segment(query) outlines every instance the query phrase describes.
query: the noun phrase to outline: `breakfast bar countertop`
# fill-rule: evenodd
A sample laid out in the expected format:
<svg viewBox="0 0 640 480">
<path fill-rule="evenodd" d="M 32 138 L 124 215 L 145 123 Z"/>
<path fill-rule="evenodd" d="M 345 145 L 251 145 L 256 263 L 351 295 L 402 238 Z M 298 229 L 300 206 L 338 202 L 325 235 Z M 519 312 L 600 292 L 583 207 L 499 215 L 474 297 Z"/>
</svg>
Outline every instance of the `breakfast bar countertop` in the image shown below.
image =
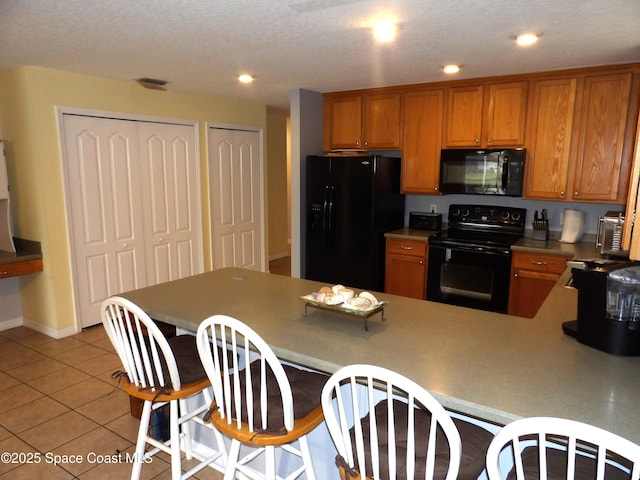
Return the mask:
<svg viewBox="0 0 640 480">
<path fill-rule="evenodd" d="M 617 357 L 581 344 L 562 333 L 561 323 L 576 319 L 577 291 L 563 287 L 569 276 L 569 269 L 564 273 L 535 317 L 530 319 L 374 292 L 378 299 L 385 301 L 384 319 L 373 315 L 366 332 L 361 321 L 335 312 L 313 309 L 305 317 L 302 296 L 318 290 L 323 283 L 236 268 L 225 268 L 121 294 L 143 308 L 153 318 L 194 332 L 202 320 L 213 314 L 226 314 L 245 322 L 257 331 L 282 359 L 330 373 L 346 364 L 369 363 L 384 366 L 411 378 L 431 392 L 449 409 L 500 424 L 528 416 L 558 416 L 593 424 L 640 443 L 638 404 L 640 397 L 640 357 Z"/>
</svg>

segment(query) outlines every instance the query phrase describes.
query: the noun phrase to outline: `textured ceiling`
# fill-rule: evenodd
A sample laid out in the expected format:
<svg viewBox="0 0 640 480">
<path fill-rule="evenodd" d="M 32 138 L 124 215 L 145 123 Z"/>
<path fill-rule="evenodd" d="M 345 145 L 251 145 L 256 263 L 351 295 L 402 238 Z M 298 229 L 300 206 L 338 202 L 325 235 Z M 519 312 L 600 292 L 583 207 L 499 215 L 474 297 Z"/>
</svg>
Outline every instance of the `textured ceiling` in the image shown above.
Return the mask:
<svg viewBox="0 0 640 480">
<path fill-rule="evenodd" d="M 323 92 L 444 80 L 440 67 L 451 62 L 464 65 L 457 79 L 565 68 L 640 61 L 640 0 L 205 0 L 0 0 L 0 69 L 36 65 L 122 80 L 149 77 L 167 80 L 169 89 L 237 97 L 287 109 L 291 90 L 299 88 Z M 393 17 L 401 24 L 397 41 L 383 46 L 373 41 L 369 28 L 373 20 L 386 14 Z M 511 37 L 524 31 L 540 32 L 543 36 L 537 45 L 526 50 L 515 47 Z M 250 87 L 237 84 L 236 76 L 245 71 L 258 77 Z"/>
</svg>

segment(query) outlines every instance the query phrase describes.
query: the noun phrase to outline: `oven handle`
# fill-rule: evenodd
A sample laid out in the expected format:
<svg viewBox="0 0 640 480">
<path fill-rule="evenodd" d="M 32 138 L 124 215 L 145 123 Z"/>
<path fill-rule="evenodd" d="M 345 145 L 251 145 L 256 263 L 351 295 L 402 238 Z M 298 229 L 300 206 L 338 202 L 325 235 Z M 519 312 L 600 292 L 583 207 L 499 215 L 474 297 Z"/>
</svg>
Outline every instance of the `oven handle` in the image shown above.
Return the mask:
<svg viewBox="0 0 640 480">
<path fill-rule="evenodd" d="M 467 251 L 468 252 L 480 253 L 488 255 L 507 256 L 511 256 L 511 250 L 509 249 L 497 250 L 493 248 L 481 246 L 457 245 L 435 245 L 431 244 L 428 248 L 437 248 L 449 250 Z"/>
<path fill-rule="evenodd" d="M 506 190 L 508 184 L 509 166 L 509 159 L 507 155 L 503 153 L 502 158 L 502 185 L 501 185 L 503 190 Z"/>
</svg>

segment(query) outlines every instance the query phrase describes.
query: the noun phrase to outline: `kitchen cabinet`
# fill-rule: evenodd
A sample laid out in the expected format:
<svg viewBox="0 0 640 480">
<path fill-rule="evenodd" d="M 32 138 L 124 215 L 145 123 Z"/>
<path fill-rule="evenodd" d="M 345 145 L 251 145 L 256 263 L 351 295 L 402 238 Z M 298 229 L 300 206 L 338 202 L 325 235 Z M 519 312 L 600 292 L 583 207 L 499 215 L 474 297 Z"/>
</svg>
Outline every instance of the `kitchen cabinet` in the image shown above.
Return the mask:
<svg viewBox="0 0 640 480">
<path fill-rule="evenodd" d="M 408 91 L 403 94 L 402 113 L 403 132 L 402 173 L 401 188 L 403 193 L 424 194 L 437 194 L 439 182 L 440 154 L 442 143 L 442 137 L 444 110 L 444 100 L 445 92 L 444 88 Z"/>
<path fill-rule="evenodd" d="M 635 136 L 635 147 L 633 157 L 633 162 L 631 172 L 631 178 L 629 186 L 629 194 L 626 206 L 626 218 L 635 218 L 640 207 L 640 119 L 639 117 L 637 124 Z M 623 244 L 622 248 L 629 251 L 629 256 L 631 260 L 640 260 L 640 226 L 633 224 L 636 222 L 626 221 L 623 233 Z"/>
<path fill-rule="evenodd" d="M 544 301 L 566 268 L 566 261 L 572 257 L 568 256 L 540 253 L 514 251 L 512 257 L 511 274 L 508 309 L 510 315 L 533 318 Z"/>
<path fill-rule="evenodd" d="M 632 80 L 632 72 L 607 75 L 593 75 L 585 77 L 580 112 L 574 137 L 576 142 L 575 169 L 571 196 L 574 201 L 595 201 L 617 203 L 624 202 L 626 198 L 630 157 L 623 158 L 624 141 L 627 128 L 630 95 Z M 633 118 L 637 118 L 637 109 Z"/>
<path fill-rule="evenodd" d="M 396 238 L 387 238 L 386 243 L 385 278 L 385 293 L 393 294 L 420 299 L 426 299 L 427 252 L 427 242 L 415 240 L 408 240 Z"/>
<path fill-rule="evenodd" d="M 571 141 L 571 133 L 573 129 L 577 84 L 577 78 L 540 79 L 533 83 L 532 103 L 529 109 L 527 162 L 525 166 L 525 182 L 523 196 L 527 198 L 548 199 L 557 200 L 565 197 L 567 188 Z"/>
<path fill-rule="evenodd" d="M 448 89 L 447 96 L 447 112 L 445 138 L 444 144 L 448 147 L 498 147 L 505 146 L 516 147 L 523 146 L 525 142 L 525 129 L 529 81 L 518 81 L 516 82 L 495 83 L 464 86 L 453 86 Z"/>
<path fill-rule="evenodd" d="M 324 150 L 349 149 L 379 150 L 400 148 L 400 121 L 401 105 L 399 92 L 387 92 L 389 93 L 343 94 L 326 94 L 324 98 Z"/>
<path fill-rule="evenodd" d="M 533 95 L 529 119 L 529 130 L 527 136 L 530 140 L 525 171 L 524 198 L 610 203 L 624 203 L 626 199 L 633 141 L 632 132 L 638 112 L 637 99 L 632 101 L 633 72 L 623 72 L 611 74 L 582 75 L 570 78 L 542 79 L 534 82 Z"/>
</svg>

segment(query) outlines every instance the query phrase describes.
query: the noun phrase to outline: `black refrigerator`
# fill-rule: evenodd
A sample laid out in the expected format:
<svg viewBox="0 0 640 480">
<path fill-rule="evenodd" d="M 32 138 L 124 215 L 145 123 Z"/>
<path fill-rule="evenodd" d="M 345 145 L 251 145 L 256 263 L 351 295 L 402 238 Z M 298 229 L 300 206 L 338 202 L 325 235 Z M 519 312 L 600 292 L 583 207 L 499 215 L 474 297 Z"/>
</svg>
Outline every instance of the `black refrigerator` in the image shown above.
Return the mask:
<svg viewBox="0 0 640 480">
<path fill-rule="evenodd" d="M 323 282 L 329 285 L 340 284 L 358 289 L 384 291 L 385 242 L 384 233 L 404 226 L 404 196 L 400 192 L 401 159 L 375 155 L 365 156 L 308 156 L 306 164 L 306 278 Z"/>
</svg>

